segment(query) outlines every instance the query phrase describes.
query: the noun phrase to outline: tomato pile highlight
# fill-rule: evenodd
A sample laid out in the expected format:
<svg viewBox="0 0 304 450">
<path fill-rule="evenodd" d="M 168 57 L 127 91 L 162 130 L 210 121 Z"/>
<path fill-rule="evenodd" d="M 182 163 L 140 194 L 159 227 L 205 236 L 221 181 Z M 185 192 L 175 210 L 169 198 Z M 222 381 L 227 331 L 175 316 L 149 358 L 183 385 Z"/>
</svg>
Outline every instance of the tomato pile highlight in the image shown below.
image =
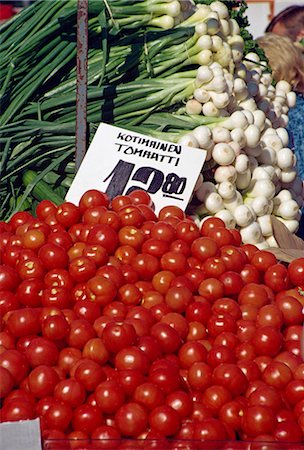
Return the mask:
<svg viewBox="0 0 304 450">
<path fill-rule="evenodd" d="M 0 222 L 0 390 L 2 422 L 40 418 L 42 437 L 45 441 L 68 439 L 67 448 L 127 448 L 128 439 L 144 442 L 143 448 L 195 449 L 195 442 L 218 442 L 216 449 L 249 448 L 236 445 L 254 441 L 258 450 L 261 442 L 291 443 L 293 450 L 301 449 L 304 436 L 304 364 L 302 356 L 304 291 L 304 257 L 287 264 L 280 263 L 271 253 L 249 244 L 242 245 L 238 230 L 228 230 L 220 218 L 207 218 L 200 228 L 176 206 L 166 206 L 156 216 L 148 193 L 138 190 L 111 200 L 102 192 L 91 190 L 83 194 L 78 206 L 66 202 L 58 207 L 46 200 L 38 204 L 35 218 L 29 212 L 18 212 L 6 223 Z"/>
</svg>

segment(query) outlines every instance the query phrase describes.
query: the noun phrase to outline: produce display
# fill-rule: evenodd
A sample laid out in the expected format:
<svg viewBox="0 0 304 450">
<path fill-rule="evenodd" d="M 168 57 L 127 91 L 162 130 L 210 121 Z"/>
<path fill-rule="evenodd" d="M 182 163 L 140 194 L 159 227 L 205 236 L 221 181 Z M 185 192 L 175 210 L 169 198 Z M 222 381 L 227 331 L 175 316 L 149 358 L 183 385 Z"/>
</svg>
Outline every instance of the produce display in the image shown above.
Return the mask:
<svg viewBox="0 0 304 450">
<path fill-rule="evenodd" d="M 184 449 L 245 450 L 303 449 L 304 427 L 304 364 L 301 354 L 304 296 L 304 258 L 296 259 L 288 265 L 278 262 L 274 255 L 251 244 L 241 244 L 241 233 L 235 229 L 228 229 L 219 217 L 207 218 L 199 228 L 178 206 L 163 207 L 157 216 L 152 209 L 150 196 L 140 189 L 111 199 L 98 190 L 90 190 L 82 195 L 78 206 L 66 201 L 58 206 L 48 200 L 38 203 L 35 216 L 26 211 L 15 213 L 9 221 L 0 223 L 0 389 L 2 422 L 40 418 L 42 436 L 46 449 Z"/>
<path fill-rule="evenodd" d="M 295 94 L 287 82 L 281 80 L 275 86 L 265 58 L 246 30 L 245 2 L 154 0 L 145 1 L 113 0 L 103 1 L 89 0 L 88 102 L 87 115 L 91 140 L 98 125 L 102 121 L 169 141 L 201 148 L 207 150 L 207 160 L 189 206 L 189 213 L 198 224 L 208 216 L 220 217 L 228 228 L 240 230 L 242 242 L 254 244 L 261 248 L 276 247 L 270 218 L 275 215 L 293 233 L 297 231 L 303 202 L 302 182 L 297 175 L 295 156 L 290 146 L 287 130 L 288 110 L 295 105 Z M 5 221 L 16 211 L 26 209 L 34 212 L 38 201 L 48 198 L 58 204 L 62 201 L 74 175 L 76 104 L 76 27 L 77 1 L 71 0 L 46 2 L 42 0 L 34 3 L 2 27 L 0 74 L 1 97 L 0 140 L 3 149 L 1 161 L 0 192 L 3 199 L 1 216 Z"/>
<path fill-rule="evenodd" d="M 295 94 L 286 80 L 274 83 L 267 60 L 246 29 L 246 2 L 233 0 L 89 0 L 88 100 L 87 104 L 88 146 L 101 121 L 132 131 L 205 150 L 207 157 L 186 212 L 170 204 L 156 213 L 149 192 L 138 190 L 111 198 L 96 189 L 83 193 L 78 205 L 63 200 L 75 176 L 77 0 L 38 0 L 0 27 L 0 406 L 0 423 L 39 418 L 43 450 L 149 449 L 162 450 L 304 450 L 304 258 L 295 259 L 287 265 L 266 249 L 277 246 L 272 223 L 274 215 L 294 234 L 298 229 L 303 201 L 302 183 L 297 175 L 295 158 L 286 129 L 289 109 L 295 105 Z"/>
</svg>

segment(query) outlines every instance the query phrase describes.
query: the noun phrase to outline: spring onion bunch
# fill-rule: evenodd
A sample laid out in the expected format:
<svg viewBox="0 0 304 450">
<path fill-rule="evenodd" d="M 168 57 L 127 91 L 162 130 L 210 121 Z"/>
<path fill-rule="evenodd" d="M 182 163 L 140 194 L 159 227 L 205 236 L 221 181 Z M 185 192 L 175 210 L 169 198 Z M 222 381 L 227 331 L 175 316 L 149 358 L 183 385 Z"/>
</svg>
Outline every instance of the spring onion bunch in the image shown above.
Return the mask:
<svg viewBox="0 0 304 450">
<path fill-rule="evenodd" d="M 295 105 L 295 94 L 288 83 L 281 81 L 275 86 L 266 60 L 246 31 L 245 2 L 201 0 L 193 2 L 170 0 L 107 0 L 102 2 L 91 0 L 89 23 L 90 47 L 88 57 L 88 103 L 87 112 L 91 140 L 100 120 L 166 140 L 204 149 L 207 153 L 207 161 L 197 183 L 188 211 L 199 225 L 210 215 L 221 217 L 229 228 L 239 227 L 243 241 L 253 243 L 262 248 L 275 245 L 270 217 L 274 215 L 293 232 L 297 230 L 303 198 L 302 186 L 296 171 L 296 162 L 286 129 L 289 109 Z M 3 218 L 24 206 L 34 192 L 34 183 L 25 188 L 19 182 L 25 169 L 40 170 L 40 178 L 54 187 L 56 194 L 62 194 L 71 182 L 72 176 L 76 114 L 75 74 L 76 36 L 76 0 L 65 0 L 68 9 L 60 8 L 55 0 L 46 12 L 51 19 L 47 23 L 45 36 L 39 25 L 22 43 L 21 16 L 11 23 L 11 27 L 19 31 L 15 49 L 10 45 L 12 33 L 9 24 L 3 29 L 4 39 L 0 45 L 7 62 L 13 57 L 14 62 L 1 76 L 1 101 L 4 108 L 0 123 L 0 144 L 3 148 L 0 184 L 0 192 L 5 194 Z M 24 29 L 30 29 L 32 21 L 29 7 L 24 18 Z M 42 15 L 44 2 L 37 2 L 36 9 Z M 38 50 L 38 41 L 43 38 L 44 47 Z M 36 58 L 30 57 L 36 49 Z"/>
</svg>

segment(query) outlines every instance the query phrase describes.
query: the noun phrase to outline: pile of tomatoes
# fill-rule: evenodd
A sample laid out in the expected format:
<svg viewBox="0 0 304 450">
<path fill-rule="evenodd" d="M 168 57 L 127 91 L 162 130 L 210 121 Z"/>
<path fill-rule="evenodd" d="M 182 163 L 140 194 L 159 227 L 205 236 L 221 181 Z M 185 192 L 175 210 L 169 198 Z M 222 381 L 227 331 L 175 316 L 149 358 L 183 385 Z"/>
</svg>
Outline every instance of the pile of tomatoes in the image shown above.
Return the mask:
<svg viewBox="0 0 304 450">
<path fill-rule="evenodd" d="M 164 207 L 156 216 L 147 192 L 137 190 L 110 200 L 105 193 L 90 189 L 83 195 L 78 206 L 66 202 L 58 207 L 46 199 L 38 205 L 35 217 L 27 212 L 18 212 L 6 223 L 0 223 L 0 389 L 2 422 L 40 418 L 42 438 L 51 448 L 112 449 L 135 448 L 134 439 L 145 449 L 267 449 L 280 448 L 301 449 L 304 437 L 304 364 L 301 354 L 304 296 L 304 257 L 287 264 L 279 263 L 272 254 L 249 244 L 242 246 L 239 231 L 226 229 L 222 220 L 213 217 L 205 220 L 200 229 L 177 206 Z M 68 440 L 63 447 L 62 439 Z"/>
</svg>

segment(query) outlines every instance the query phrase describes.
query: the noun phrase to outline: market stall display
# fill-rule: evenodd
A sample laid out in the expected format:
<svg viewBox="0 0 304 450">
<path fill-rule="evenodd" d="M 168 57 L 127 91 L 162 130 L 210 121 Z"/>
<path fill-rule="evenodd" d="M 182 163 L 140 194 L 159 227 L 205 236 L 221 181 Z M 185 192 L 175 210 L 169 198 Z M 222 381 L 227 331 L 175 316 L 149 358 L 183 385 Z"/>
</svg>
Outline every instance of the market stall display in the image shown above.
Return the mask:
<svg viewBox="0 0 304 450">
<path fill-rule="evenodd" d="M 289 108 L 295 104 L 295 95 L 289 84 L 283 81 L 274 86 L 265 59 L 246 31 L 243 3 L 210 1 L 206 2 L 161 2 L 99 2 L 92 0 L 89 4 L 88 106 L 87 111 L 91 139 L 100 120 L 163 139 L 206 149 L 209 156 L 189 210 L 197 222 L 209 214 L 222 218 L 228 227 L 241 229 L 243 242 L 250 242 L 264 248 L 276 246 L 271 225 L 271 214 L 279 218 L 292 232 L 296 232 L 301 215 L 300 211 L 303 201 L 301 180 L 297 176 L 295 159 L 286 129 Z M 7 219 L 15 210 L 36 207 L 35 199 L 48 198 L 58 202 L 58 197 L 51 197 L 54 192 L 63 199 L 74 175 L 75 124 L 76 120 L 75 68 L 76 56 L 76 1 L 62 2 L 37 2 L 3 27 L 1 70 L 2 95 L 1 142 L 3 149 L 0 188 L 4 199 L 2 217 Z M 28 168 L 39 174 L 34 180 L 26 175 Z M 189 10 L 183 11 L 182 5 L 188 5 Z"/>
<path fill-rule="evenodd" d="M 152 138 L 205 150 L 207 157 L 186 210 L 170 204 L 156 209 L 148 191 L 135 189 L 112 196 L 93 188 L 85 191 L 77 203 L 64 200 L 75 176 L 76 78 L 77 0 L 37 1 L 0 27 L 0 143 L 1 147 L 0 174 L 0 422 L 39 419 L 43 450 L 149 449 L 160 450 L 304 450 L 304 275 L 303 240 L 294 235 L 298 228 L 303 202 L 302 184 L 297 174 L 295 158 L 286 129 L 289 108 L 293 108 L 296 96 L 287 82 L 274 83 L 265 57 L 246 30 L 245 1 L 189 0 L 89 0 L 89 34 L 87 104 L 88 146 L 101 122 Z"/>
<path fill-rule="evenodd" d="M 38 204 L 36 218 L 27 212 L 18 212 L 6 223 L 1 224 L 0 306 L 1 310 L 0 354 L 2 422 L 40 418 L 42 435 L 47 449 L 146 448 L 169 449 L 209 449 L 246 448 L 253 441 L 256 449 L 273 448 L 303 449 L 304 364 L 300 354 L 304 304 L 303 289 L 304 258 L 295 259 L 288 265 L 279 262 L 273 254 L 249 244 L 242 245 L 240 232 L 226 228 L 222 220 L 214 217 L 206 220 L 200 230 L 178 207 L 164 207 L 156 217 L 151 207 L 149 195 L 140 190 L 111 200 L 100 191 L 86 191 L 77 206 L 66 201 L 58 207 L 46 200 Z"/>
</svg>

